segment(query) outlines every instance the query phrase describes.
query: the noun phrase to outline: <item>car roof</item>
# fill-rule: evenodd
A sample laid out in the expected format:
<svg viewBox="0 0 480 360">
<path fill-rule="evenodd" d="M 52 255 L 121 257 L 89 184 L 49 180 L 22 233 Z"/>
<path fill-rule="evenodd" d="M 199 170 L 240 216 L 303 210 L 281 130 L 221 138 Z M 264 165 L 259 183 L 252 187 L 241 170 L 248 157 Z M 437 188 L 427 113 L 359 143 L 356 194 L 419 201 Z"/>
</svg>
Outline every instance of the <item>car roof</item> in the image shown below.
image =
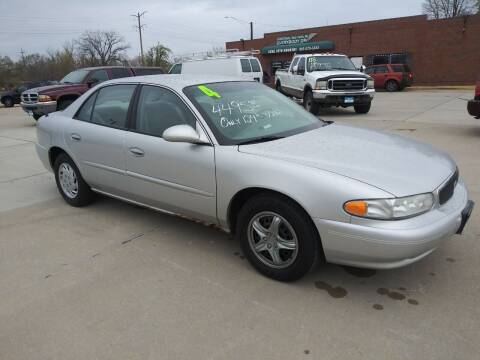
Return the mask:
<svg viewBox="0 0 480 360">
<path fill-rule="evenodd" d="M 245 82 L 254 80 L 247 80 L 237 77 L 213 75 L 197 75 L 175 74 L 161 74 L 157 75 L 152 75 L 122 78 L 107 81 L 101 84 L 132 83 L 138 83 L 147 84 L 162 85 L 173 89 L 179 91 L 186 87 L 196 85 L 220 82 L 242 81 Z"/>
</svg>

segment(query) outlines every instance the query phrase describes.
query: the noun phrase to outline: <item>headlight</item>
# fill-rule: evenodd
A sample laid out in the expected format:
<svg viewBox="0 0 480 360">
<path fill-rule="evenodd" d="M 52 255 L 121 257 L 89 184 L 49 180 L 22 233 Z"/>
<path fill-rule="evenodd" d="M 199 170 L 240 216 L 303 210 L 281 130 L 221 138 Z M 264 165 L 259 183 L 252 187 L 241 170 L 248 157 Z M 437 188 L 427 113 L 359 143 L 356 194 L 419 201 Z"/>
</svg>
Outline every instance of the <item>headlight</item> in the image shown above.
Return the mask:
<svg viewBox="0 0 480 360">
<path fill-rule="evenodd" d="M 327 88 L 327 81 L 323 80 L 317 80 L 315 89 L 318 90 L 326 90 Z"/>
<path fill-rule="evenodd" d="M 416 216 L 428 211 L 432 208 L 434 201 L 434 196 L 430 193 L 429 193 L 405 197 L 388 199 L 361 200 L 357 200 L 346 202 L 344 205 L 344 210 L 349 214 L 355 216 L 366 218 L 386 220 L 392 220 L 406 218 Z"/>
<path fill-rule="evenodd" d="M 38 98 L 38 102 L 45 102 L 52 101 L 52 98 L 50 96 L 44 95 L 39 95 Z"/>
<path fill-rule="evenodd" d="M 374 89 L 374 80 L 372 79 L 368 79 L 367 82 L 367 89 Z"/>
</svg>

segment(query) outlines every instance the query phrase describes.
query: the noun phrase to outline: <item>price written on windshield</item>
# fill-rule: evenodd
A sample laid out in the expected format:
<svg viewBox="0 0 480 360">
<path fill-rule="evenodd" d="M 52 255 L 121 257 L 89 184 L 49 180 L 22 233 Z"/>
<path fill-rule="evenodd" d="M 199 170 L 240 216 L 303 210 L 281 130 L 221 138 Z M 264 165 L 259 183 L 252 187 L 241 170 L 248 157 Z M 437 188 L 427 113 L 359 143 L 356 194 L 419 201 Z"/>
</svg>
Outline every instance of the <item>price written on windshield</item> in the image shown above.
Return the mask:
<svg viewBox="0 0 480 360">
<path fill-rule="evenodd" d="M 272 119 L 281 115 L 281 111 L 270 109 L 262 110 L 255 100 L 239 101 L 233 101 L 226 103 L 219 103 L 212 105 L 212 112 L 220 117 L 220 125 L 222 128 L 246 126 L 255 124 L 261 121 Z"/>
</svg>

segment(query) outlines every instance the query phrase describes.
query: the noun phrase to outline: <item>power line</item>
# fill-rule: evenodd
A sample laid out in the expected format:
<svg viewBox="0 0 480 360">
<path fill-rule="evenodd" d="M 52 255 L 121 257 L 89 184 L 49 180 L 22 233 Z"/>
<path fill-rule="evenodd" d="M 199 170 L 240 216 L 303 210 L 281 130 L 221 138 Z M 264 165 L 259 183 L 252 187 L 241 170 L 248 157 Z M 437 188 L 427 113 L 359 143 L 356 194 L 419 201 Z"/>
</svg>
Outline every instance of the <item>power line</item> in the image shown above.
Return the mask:
<svg viewBox="0 0 480 360">
<path fill-rule="evenodd" d="M 141 21 L 141 17 L 145 15 L 146 11 L 145 11 L 141 13 L 140 12 L 136 12 L 138 13 L 130 16 L 136 17 L 138 22 L 138 26 L 136 26 L 139 32 L 140 45 L 141 53 L 141 62 L 143 66 L 144 64 L 144 56 L 143 45 L 142 34 L 142 30 L 145 25 L 144 23 L 142 26 Z"/>
</svg>

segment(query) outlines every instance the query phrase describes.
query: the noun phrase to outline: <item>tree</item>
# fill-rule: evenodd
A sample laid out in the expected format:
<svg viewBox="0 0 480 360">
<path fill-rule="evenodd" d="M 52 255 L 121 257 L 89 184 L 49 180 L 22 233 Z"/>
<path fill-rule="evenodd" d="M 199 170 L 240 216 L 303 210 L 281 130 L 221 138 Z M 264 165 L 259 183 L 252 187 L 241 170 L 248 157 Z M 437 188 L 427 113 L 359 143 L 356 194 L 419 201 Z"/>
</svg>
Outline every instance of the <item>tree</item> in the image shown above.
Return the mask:
<svg viewBox="0 0 480 360">
<path fill-rule="evenodd" d="M 423 11 L 431 18 L 437 19 L 450 18 L 467 15 L 475 14 L 479 10 L 480 4 L 480 0 L 425 0 L 423 4 Z"/>
<path fill-rule="evenodd" d="M 125 51 L 129 46 L 125 41 L 123 37 L 114 31 L 85 31 L 75 43 L 78 51 L 81 63 L 91 66 L 100 66 L 120 64 L 126 58 Z"/>
<path fill-rule="evenodd" d="M 170 57 L 171 53 L 170 49 L 164 46 L 159 43 L 156 45 L 151 47 L 147 52 L 145 56 L 145 65 L 148 66 L 159 67 L 166 71 L 170 68 L 171 64 Z"/>
</svg>

